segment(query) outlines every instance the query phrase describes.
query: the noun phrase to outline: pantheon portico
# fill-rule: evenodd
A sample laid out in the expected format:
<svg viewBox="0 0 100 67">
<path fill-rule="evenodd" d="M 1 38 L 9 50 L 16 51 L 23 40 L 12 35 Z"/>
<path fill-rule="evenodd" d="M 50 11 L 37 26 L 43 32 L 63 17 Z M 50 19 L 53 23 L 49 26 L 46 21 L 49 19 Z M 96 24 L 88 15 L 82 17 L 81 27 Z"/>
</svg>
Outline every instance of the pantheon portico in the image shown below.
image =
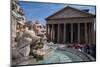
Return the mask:
<svg viewBox="0 0 100 67">
<path fill-rule="evenodd" d="M 91 43 L 89 44 L 95 43 L 95 37 L 94 33 L 95 33 L 94 27 L 95 19 L 96 18 L 95 15 L 89 13 L 85 11 L 79 10 L 75 8 L 67 6 L 67 7 L 64 8 L 50 16 L 46 18 L 47 24 L 46 23 L 47 27 L 47 35 L 48 39 L 54 42 L 55 43 Z"/>
</svg>

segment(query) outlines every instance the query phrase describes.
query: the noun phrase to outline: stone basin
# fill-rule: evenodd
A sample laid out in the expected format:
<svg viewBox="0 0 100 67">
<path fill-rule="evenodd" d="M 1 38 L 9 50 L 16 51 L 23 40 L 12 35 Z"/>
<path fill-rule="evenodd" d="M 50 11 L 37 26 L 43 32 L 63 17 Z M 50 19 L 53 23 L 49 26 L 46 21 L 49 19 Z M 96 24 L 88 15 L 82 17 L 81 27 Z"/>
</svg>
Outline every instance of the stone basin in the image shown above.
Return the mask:
<svg viewBox="0 0 100 67">
<path fill-rule="evenodd" d="M 50 64 L 55 63 L 63 63 L 67 62 L 65 63 L 70 62 L 76 62 L 89 61 L 94 61 L 94 59 L 92 57 L 85 54 L 81 52 L 77 51 L 74 50 L 74 51 L 71 49 L 66 48 L 68 49 L 63 50 L 65 49 L 56 49 L 52 54 L 47 57 L 44 58 L 44 60 L 40 61 L 37 63 L 35 64 L 46 64 L 50 63 L 48 64 L 52 63 Z"/>
<path fill-rule="evenodd" d="M 31 65 L 40 64 L 46 64 L 59 63 L 64 63 L 75 62 L 88 61 L 94 61 L 94 59 L 90 56 L 86 55 L 86 54 L 79 51 L 67 48 L 62 48 L 64 49 L 58 48 L 56 50 L 52 50 L 49 52 L 47 52 L 49 53 L 45 55 L 43 60 L 37 61 L 35 60 L 37 59 L 32 58 L 26 62 L 28 62 L 29 63 L 25 64 L 22 63 L 18 65 L 22 65 L 33 64 Z"/>
</svg>

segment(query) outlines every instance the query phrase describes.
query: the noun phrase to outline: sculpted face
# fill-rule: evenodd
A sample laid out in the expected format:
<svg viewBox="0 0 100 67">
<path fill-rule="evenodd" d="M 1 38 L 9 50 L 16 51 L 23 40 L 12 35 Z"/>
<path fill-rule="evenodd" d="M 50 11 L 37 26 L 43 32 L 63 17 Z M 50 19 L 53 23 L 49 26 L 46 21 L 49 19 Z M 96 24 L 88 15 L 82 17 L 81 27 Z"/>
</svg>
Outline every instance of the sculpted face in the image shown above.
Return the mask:
<svg viewBox="0 0 100 67">
<path fill-rule="evenodd" d="M 41 28 L 42 28 L 41 24 L 35 24 L 33 25 L 34 31 L 38 34 L 40 31 L 41 33 Z"/>
<path fill-rule="evenodd" d="M 25 27 L 26 26 L 19 23 L 17 25 L 17 32 L 24 31 Z"/>
</svg>

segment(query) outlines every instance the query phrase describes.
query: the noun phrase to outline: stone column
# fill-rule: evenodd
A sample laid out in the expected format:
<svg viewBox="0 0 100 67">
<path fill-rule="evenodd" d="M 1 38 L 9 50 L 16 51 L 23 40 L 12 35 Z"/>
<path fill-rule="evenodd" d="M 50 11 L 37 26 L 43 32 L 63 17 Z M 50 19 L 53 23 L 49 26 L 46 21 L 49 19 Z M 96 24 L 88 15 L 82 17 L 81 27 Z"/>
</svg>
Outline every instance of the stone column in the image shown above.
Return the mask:
<svg viewBox="0 0 100 67">
<path fill-rule="evenodd" d="M 80 23 L 78 23 L 78 43 L 80 43 Z"/>
<path fill-rule="evenodd" d="M 50 25 L 48 23 L 48 34 L 50 34 Z"/>
<path fill-rule="evenodd" d="M 48 37 L 51 37 L 51 33 L 50 24 L 48 24 Z"/>
<path fill-rule="evenodd" d="M 55 39 L 55 27 L 53 23 L 53 42 Z"/>
<path fill-rule="evenodd" d="M 87 23 L 85 23 L 85 43 L 88 43 L 88 39 L 87 30 Z"/>
<path fill-rule="evenodd" d="M 73 43 L 73 23 L 71 23 L 71 43 Z"/>
<path fill-rule="evenodd" d="M 52 42 L 52 38 L 53 34 L 52 31 L 53 33 L 52 25 L 51 23 L 51 40 Z"/>
<path fill-rule="evenodd" d="M 50 26 L 51 25 L 47 24 L 47 37 L 49 41 L 50 39 L 50 35 L 51 37 L 50 32 Z"/>
<path fill-rule="evenodd" d="M 50 27 L 49 26 L 50 32 L 49 36 L 50 34 L 49 38 L 50 36 L 50 42 L 52 39 L 52 33 L 51 24 L 49 25 Z"/>
<path fill-rule="evenodd" d="M 48 36 L 48 24 L 46 24 L 46 33 Z"/>
<path fill-rule="evenodd" d="M 93 31 L 96 30 L 96 18 L 94 18 L 93 27 Z"/>
<path fill-rule="evenodd" d="M 66 41 L 66 22 L 64 25 L 64 32 L 63 39 L 63 43 L 67 42 Z"/>
<path fill-rule="evenodd" d="M 57 43 L 59 43 L 59 41 L 60 33 L 59 35 L 60 31 L 59 32 L 60 28 L 60 24 L 58 24 L 57 35 Z"/>
<path fill-rule="evenodd" d="M 96 36 L 95 37 L 96 33 L 95 30 L 96 32 L 96 19 L 94 17 L 94 22 L 91 23 L 92 27 L 91 30 L 92 28 L 91 32 L 92 36 L 91 35 L 92 39 L 91 37 L 92 42 L 90 43 L 95 44 L 96 42 L 96 38 L 95 40 Z"/>
<path fill-rule="evenodd" d="M 52 42 L 54 38 L 54 24 L 52 24 Z"/>
<path fill-rule="evenodd" d="M 97 45 L 96 44 L 96 18 L 94 18 L 93 29 L 93 38 L 94 36 L 93 40 L 93 44 Z"/>
</svg>

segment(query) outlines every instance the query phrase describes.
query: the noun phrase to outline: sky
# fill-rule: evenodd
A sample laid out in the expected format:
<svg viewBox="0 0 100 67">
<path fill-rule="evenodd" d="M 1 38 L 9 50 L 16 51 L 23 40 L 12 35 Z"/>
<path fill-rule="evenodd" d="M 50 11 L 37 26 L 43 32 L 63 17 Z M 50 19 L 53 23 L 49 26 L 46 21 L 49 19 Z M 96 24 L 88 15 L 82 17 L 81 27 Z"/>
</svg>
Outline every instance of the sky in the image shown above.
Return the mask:
<svg viewBox="0 0 100 67">
<path fill-rule="evenodd" d="M 93 14 L 95 14 L 95 7 L 93 6 L 88 6 L 84 5 L 86 6 L 78 5 L 72 5 L 64 4 L 50 3 L 46 3 L 36 2 L 32 2 L 28 1 L 30 2 L 26 1 L 19 1 L 19 4 L 22 10 L 24 11 L 25 15 L 27 21 L 33 21 L 37 20 L 38 21 L 42 24 L 46 24 L 45 18 L 46 18 L 54 13 L 67 6 L 70 6 L 81 10 L 88 9 L 89 9 L 89 12 Z"/>
</svg>

